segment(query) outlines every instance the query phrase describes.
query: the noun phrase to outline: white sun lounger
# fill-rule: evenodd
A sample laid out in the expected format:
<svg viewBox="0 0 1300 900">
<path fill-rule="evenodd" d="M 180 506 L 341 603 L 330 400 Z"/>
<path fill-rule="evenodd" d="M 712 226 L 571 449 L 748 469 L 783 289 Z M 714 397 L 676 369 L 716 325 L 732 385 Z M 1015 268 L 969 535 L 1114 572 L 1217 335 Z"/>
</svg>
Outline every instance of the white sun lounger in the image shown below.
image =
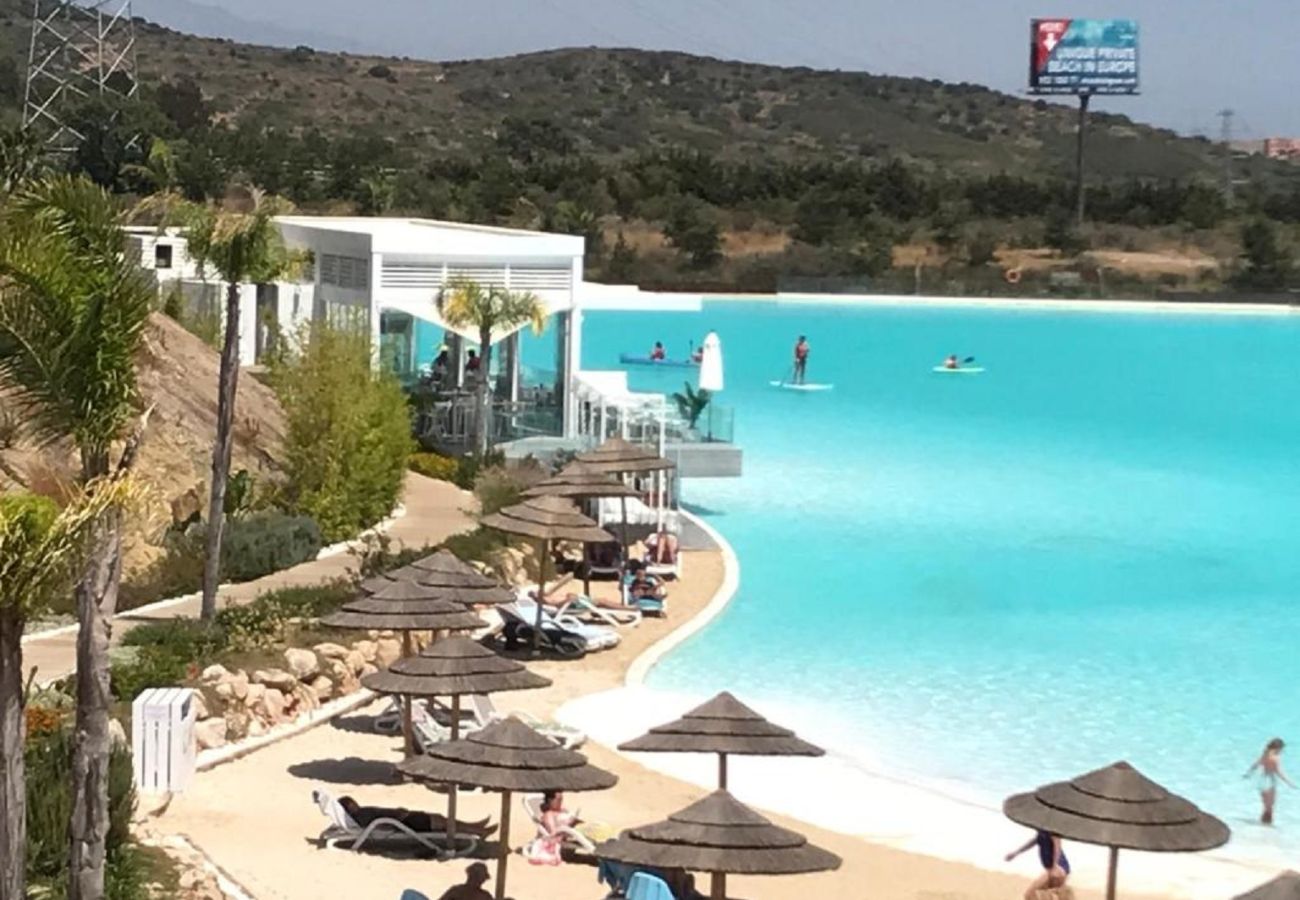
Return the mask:
<svg viewBox="0 0 1300 900">
<path fill-rule="evenodd" d="M 534 730 L 566 749 L 575 749 L 585 743 L 587 736 L 580 730 L 557 722 L 544 720 L 522 711 L 503 713 L 497 710 L 491 696 L 478 694 L 468 696 L 468 706 L 474 717 L 476 728 L 482 728 L 509 717 L 515 717 Z"/>
<path fill-rule="evenodd" d="M 622 639 L 615 628 L 583 622 L 572 615 L 555 616 L 543 609 L 542 614 L 543 629 L 552 628 L 578 636 L 584 642 L 587 652 L 606 649 L 616 646 Z M 522 596 L 515 603 L 505 607 L 499 607 L 504 614 L 513 607 L 529 625 L 536 621 L 537 611 L 537 601 L 530 597 Z"/>
<path fill-rule="evenodd" d="M 471 854 L 478 848 L 479 838 L 467 835 L 456 835 L 457 847 L 454 851 L 448 848 L 445 832 L 419 833 L 397 819 L 379 817 L 363 828 L 352 819 L 336 798 L 321 790 L 315 790 L 312 795 L 314 801 L 330 823 L 319 837 L 325 846 L 360 851 L 369 843 L 392 842 L 395 838 L 405 843 L 417 845 L 436 854 L 440 861 Z"/>
<path fill-rule="evenodd" d="M 636 608 L 611 609 L 598 606 L 588 597 L 579 595 L 556 610 L 554 616 L 592 617 L 611 627 L 636 627 L 642 620 L 642 612 Z"/>
</svg>

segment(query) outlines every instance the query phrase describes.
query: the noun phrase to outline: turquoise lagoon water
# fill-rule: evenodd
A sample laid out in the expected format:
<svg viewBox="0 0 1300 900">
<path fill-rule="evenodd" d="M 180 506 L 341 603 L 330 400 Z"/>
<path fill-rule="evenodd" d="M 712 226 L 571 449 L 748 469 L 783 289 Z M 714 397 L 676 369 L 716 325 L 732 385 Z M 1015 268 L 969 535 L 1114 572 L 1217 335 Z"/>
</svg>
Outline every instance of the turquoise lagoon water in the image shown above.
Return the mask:
<svg viewBox="0 0 1300 900">
<path fill-rule="evenodd" d="M 699 314 L 588 314 L 583 366 L 616 368 L 618 355 L 663 340 L 673 356 L 712 328 L 723 338 L 727 387 L 719 401 L 735 407 L 746 472 L 740 479 L 686 482 L 685 501 L 728 537 L 742 565 L 740 593 L 720 618 L 652 671 L 650 686 L 695 691 L 731 688 L 757 704 L 805 698 L 810 713 L 839 725 L 840 750 L 892 772 L 961 786 L 987 800 L 1124 758 L 1239 827 L 1258 814 L 1258 800 L 1241 774 L 1269 737 L 1279 734 L 1300 744 L 1300 639 L 1296 611 L 1300 582 L 1300 320 L 1276 317 L 711 303 Z M 774 389 L 800 332 L 811 340 L 808 380 L 835 383 L 831 393 L 799 394 Z M 1289 848 L 1300 847 L 1300 797 L 1282 796 L 1279 831 Z M 986 374 L 936 375 L 930 368 L 949 352 L 976 356 Z M 683 373 L 635 370 L 634 388 L 678 391 Z"/>
</svg>

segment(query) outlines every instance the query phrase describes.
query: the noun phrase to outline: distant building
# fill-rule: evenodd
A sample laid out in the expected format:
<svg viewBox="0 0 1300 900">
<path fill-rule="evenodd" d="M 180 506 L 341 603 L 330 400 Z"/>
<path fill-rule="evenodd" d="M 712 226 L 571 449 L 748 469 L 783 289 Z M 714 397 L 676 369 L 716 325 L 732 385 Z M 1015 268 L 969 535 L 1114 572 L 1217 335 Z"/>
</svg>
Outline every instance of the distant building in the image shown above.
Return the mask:
<svg viewBox="0 0 1300 900">
<path fill-rule="evenodd" d="M 1294 138 L 1268 138 L 1264 140 L 1263 154 L 1270 158 L 1279 160 L 1300 162 L 1300 139 Z"/>
</svg>

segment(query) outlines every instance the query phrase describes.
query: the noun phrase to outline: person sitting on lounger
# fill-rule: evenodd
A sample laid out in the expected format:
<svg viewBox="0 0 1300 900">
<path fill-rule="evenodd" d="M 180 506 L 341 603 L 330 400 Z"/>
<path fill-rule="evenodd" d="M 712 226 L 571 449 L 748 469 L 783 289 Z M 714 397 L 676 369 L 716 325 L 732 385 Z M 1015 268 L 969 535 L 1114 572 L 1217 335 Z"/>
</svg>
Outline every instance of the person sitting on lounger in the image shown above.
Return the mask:
<svg viewBox="0 0 1300 900">
<path fill-rule="evenodd" d="M 662 600 L 666 594 L 665 589 L 658 579 L 648 573 L 643 566 L 634 561 L 629 564 L 631 576 L 628 586 L 628 596 L 633 602 L 644 599 Z"/>
<path fill-rule="evenodd" d="M 488 868 L 483 862 L 474 862 L 467 868 L 466 880 L 463 884 L 455 885 L 442 894 L 439 900 L 492 900 L 492 895 L 482 887 L 491 878 Z"/>
<path fill-rule="evenodd" d="M 679 544 L 676 536 L 666 531 L 660 531 L 648 537 L 645 542 L 647 550 L 645 563 L 655 565 L 675 565 Z"/>
<path fill-rule="evenodd" d="M 339 805 L 355 823 L 363 829 L 378 819 L 394 819 L 418 834 L 432 834 L 447 831 L 447 819 L 442 815 L 399 808 L 388 808 L 369 806 L 363 806 L 350 796 L 343 796 L 338 799 Z M 497 831 L 497 825 L 489 825 L 489 820 L 487 818 L 474 822 L 457 821 L 458 833 L 485 838 Z"/>
<path fill-rule="evenodd" d="M 529 862 L 535 865 L 559 865 L 563 862 L 561 852 L 569 834 L 581 821 L 576 814 L 571 813 L 564 809 L 563 792 L 551 791 L 544 793 L 538 825 L 539 829 L 537 838 L 529 844 L 524 853 Z"/>
</svg>

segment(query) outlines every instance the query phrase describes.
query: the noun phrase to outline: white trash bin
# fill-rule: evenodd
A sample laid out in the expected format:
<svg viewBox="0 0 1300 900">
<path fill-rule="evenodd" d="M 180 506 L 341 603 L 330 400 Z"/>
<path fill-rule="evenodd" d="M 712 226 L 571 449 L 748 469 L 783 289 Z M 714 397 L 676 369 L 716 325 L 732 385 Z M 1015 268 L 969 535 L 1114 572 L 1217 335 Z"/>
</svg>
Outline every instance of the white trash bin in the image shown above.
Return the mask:
<svg viewBox="0 0 1300 900">
<path fill-rule="evenodd" d="M 157 688 L 143 691 L 134 701 L 132 707 L 132 743 L 135 786 L 141 791 L 152 793 L 176 793 L 184 791 L 189 785 L 195 771 L 196 750 L 194 690 L 186 688 Z"/>
</svg>

